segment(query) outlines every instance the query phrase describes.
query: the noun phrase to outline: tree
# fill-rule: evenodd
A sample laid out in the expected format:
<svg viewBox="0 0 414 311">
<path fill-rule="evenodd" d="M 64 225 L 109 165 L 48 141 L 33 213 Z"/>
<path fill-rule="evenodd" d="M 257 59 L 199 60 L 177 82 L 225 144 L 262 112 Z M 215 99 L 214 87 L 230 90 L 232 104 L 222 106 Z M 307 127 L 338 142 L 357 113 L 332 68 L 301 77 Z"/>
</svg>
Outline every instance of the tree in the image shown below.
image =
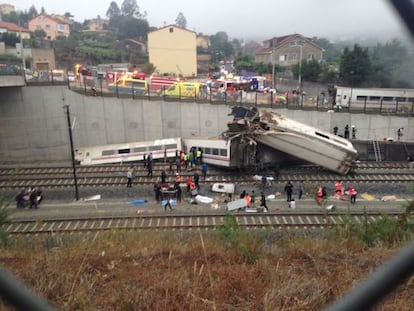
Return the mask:
<svg viewBox="0 0 414 311">
<path fill-rule="evenodd" d="M 317 60 L 303 60 L 301 66 L 301 76 L 303 80 L 314 82 L 318 82 L 319 80 L 319 76 L 322 72 L 322 68 L 320 64 Z M 296 77 L 299 75 L 299 64 L 295 64 L 292 68 L 293 75 Z"/>
<path fill-rule="evenodd" d="M 368 49 L 363 49 L 356 43 L 352 51 L 346 47 L 341 58 L 340 67 L 340 72 L 339 76 L 342 82 L 352 86 L 361 86 L 365 83 L 367 83 L 367 80 L 371 72 L 371 61 L 369 56 Z"/>
<path fill-rule="evenodd" d="M 137 4 L 136 0 L 124 0 L 121 6 L 121 15 L 129 17 L 143 18 L 145 16 L 140 13 L 138 4 Z"/>
<path fill-rule="evenodd" d="M 187 21 L 185 17 L 182 12 L 179 12 L 179 13 L 175 21 L 176 25 L 183 28 L 186 28 L 187 24 Z"/>
<path fill-rule="evenodd" d="M 121 15 L 121 11 L 118 5 L 115 1 L 112 1 L 106 13 L 106 15 L 110 20 L 120 16 Z"/>
<path fill-rule="evenodd" d="M 8 33 L 6 32 L 1 35 L 1 41 L 3 41 L 7 47 L 8 46 L 15 47 L 16 45 L 16 43 L 20 42 L 20 40 L 17 36 L 17 35 L 13 33 Z"/>
<path fill-rule="evenodd" d="M 373 86 L 380 87 L 406 87 L 404 82 L 401 85 L 400 73 L 405 72 L 407 68 L 409 72 L 413 70 L 413 65 L 408 65 L 412 62 L 405 63 L 410 57 L 406 47 L 402 45 L 400 41 L 395 39 L 385 44 L 377 44 L 372 50 L 371 56 L 372 62 L 372 73 L 369 80 L 373 82 Z M 406 74 L 401 75 L 406 77 Z"/>
<path fill-rule="evenodd" d="M 38 11 L 36 9 L 34 5 L 32 5 L 29 9 L 28 13 L 29 17 L 29 19 L 31 19 L 36 16 L 38 15 Z"/>
<path fill-rule="evenodd" d="M 34 34 L 35 38 L 42 39 L 44 39 L 45 38 L 47 34 L 46 33 L 43 29 L 38 29 L 34 31 Z"/>
</svg>

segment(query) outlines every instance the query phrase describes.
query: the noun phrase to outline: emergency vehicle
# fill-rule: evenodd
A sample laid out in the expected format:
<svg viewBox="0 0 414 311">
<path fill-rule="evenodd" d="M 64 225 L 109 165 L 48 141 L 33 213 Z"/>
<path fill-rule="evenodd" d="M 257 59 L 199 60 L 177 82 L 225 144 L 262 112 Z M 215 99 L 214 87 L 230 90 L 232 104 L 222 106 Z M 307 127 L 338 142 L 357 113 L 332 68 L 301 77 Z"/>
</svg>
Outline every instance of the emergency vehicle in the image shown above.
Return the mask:
<svg viewBox="0 0 414 311">
<path fill-rule="evenodd" d="M 201 97 L 205 95 L 203 91 L 203 84 L 199 82 L 176 82 L 164 91 L 161 93 L 166 96 L 177 97 Z"/>
</svg>

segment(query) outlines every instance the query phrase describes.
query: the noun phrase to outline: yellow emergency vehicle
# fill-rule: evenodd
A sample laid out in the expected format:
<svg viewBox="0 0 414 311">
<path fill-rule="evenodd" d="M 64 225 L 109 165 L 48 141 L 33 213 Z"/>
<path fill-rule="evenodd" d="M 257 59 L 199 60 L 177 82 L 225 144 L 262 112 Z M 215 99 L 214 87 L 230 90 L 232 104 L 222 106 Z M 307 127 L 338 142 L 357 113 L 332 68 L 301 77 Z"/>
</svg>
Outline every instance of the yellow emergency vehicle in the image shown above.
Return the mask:
<svg viewBox="0 0 414 311">
<path fill-rule="evenodd" d="M 202 83 L 196 82 L 177 82 L 172 85 L 165 90 L 164 93 L 165 96 L 184 97 L 201 97 L 203 92 Z"/>
</svg>

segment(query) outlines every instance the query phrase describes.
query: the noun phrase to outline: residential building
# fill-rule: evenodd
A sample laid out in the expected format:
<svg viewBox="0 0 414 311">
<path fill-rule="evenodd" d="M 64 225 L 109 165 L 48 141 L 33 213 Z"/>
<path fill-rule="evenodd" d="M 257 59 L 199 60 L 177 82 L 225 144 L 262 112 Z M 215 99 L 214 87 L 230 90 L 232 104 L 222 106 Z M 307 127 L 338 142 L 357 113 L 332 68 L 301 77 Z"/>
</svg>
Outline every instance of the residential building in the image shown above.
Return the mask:
<svg viewBox="0 0 414 311">
<path fill-rule="evenodd" d="M 200 34 L 198 35 L 197 36 L 197 47 L 204 49 L 209 49 L 210 45 L 210 41 L 209 36 L 204 35 Z"/>
<path fill-rule="evenodd" d="M 7 4 L 0 4 L 0 14 L 6 14 L 6 15 L 10 14 L 10 13 L 15 11 L 15 7 L 13 5 Z"/>
<path fill-rule="evenodd" d="M 148 33 L 148 46 L 149 62 L 155 66 L 157 74 L 166 74 L 187 77 L 192 77 L 197 76 L 197 46 L 196 33 L 181 27 L 174 25 L 168 25 Z"/>
<path fill-rule="evenodd" d="M 15 34 L 19 39 L 21 35 L 21 39 L 30 39 L 30 30 L 26 28 L 22 27 L 10 22 L 6 22 L 0 21 L 0 34 L 4 33 Z"/>
<path fill-rule="evenodd" d="M 272 38 L 263 42 L 263 47 L 255 53 L 255 62 L 260 62 L 274 64 L 283 67 L 289 67 L 298 63 L 302 60 L 314 60 L 321 61 L 323 57 L 324 49 L 319 46 L 310 38 L 305 37 L 299 34 L 293 34 L 284 36 Z"/>
<path fill-rule="evenodd" d="M 96 32 L 100 33 L 104 33 L 108 32 L 107 28 L 109 24 L 109 20 L 105 19 L 97 18 L 95 19 L 91 19 L 87 21 L 87 25 L 85 31 Z"/>
<path fill-rule="evenodd" d="M 45 31 L 46 35 L 46 39 L 51 40 L 56 40 L 57 37 L 61 36 L 68 37 L 70 33 L 69 23 L 59 18 L 54 17 L 46 14 L 40 14 L 29 21 L 29 30 L 33 32 L 37 30 L 41 30 Z"/>
</svg>

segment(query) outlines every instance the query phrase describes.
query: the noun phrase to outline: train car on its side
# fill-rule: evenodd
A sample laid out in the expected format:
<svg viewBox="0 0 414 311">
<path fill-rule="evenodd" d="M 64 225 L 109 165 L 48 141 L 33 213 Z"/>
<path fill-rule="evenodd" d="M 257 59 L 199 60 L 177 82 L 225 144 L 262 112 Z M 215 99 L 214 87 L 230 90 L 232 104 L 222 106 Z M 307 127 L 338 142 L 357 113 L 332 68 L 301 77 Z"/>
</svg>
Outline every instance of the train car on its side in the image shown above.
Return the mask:
<svg viewBox="0 0 414 311">
<path fill-rule="evenodd" d="M 160 139 L 151 141 L 136 142 L 116 144 L 97 146 L 81 147 L 75 150 L 75 160 L 81 165 L 91 165 L 140 161 L 144 159 L 144 155 L 147 156 L 152 152 L 153 159 L 161 159 L 173 157 L 182 150 L 182 142 L 181 138 L 168 138 L 164 139 Z"/>
</svg>

